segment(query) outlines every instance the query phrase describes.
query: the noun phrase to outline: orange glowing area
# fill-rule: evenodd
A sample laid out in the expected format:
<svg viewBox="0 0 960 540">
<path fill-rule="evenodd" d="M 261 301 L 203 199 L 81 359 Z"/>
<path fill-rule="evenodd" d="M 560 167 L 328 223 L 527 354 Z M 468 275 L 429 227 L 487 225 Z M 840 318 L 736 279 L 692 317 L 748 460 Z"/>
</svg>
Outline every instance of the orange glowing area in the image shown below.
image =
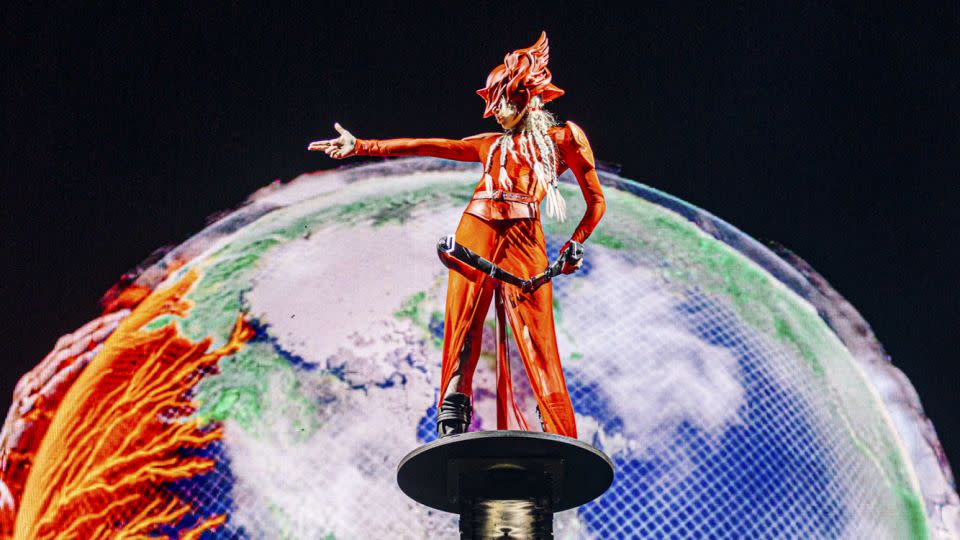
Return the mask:
<svg viewBox="0 0 960 540">
<path fill-rule="evenodd" d="M 16 466 L 5 466 L 3 479 L 10 500 L 0 508 L 1 539 L 170 538 L 159 533 L 160 526 L 177 523 L 195 509 L 166 487 L 171 483 L 209 472 L 215 464 L 210 458 L 185 454 L 184 449 L 201 449 L 222 436 L 220 429 L 190 417 L 196 406 L 188 396 L 198 379 L 215 368 L 219 359 L 237 351 L 255 332 L 240 316 L 227 343 L 209 352 L 210 337 L 195 343 L 181 335 L 174 322 L 150 331 L 142 327 L 161 315 L 186 316 L 192 306 L 185 297 L 200 275 L 193 269 L 174 285 L 146 296 L 118 325 L 76 380 L 46 399 L 36 399 L 32 409 L 39 422 L 23 422 L 33 426 L 33 434 L 6 455 Z M 180 530 L 179 539 L 194 539 L 226 522 L 224 514 L 202 519 Z"/>
</svg>

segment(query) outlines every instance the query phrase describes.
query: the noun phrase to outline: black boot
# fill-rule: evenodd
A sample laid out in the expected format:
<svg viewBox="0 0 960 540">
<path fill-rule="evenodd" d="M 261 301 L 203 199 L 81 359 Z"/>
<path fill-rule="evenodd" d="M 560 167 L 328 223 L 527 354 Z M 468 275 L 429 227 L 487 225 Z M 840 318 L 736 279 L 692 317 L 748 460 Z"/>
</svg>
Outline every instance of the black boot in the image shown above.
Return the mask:
<svg viewBox="0 0 960 540">
<path fill-rule="evenodd" d="M 472 408 L 470 402 L 470 398 L 465 394 L 459 392 L 455 392 L 446 396 L 443 401 L 437 416 L 437 431 L 439 437 L 443 437 L 456 434 L 465 433 L 471 421 L 472 413 Z"/>
</svg>

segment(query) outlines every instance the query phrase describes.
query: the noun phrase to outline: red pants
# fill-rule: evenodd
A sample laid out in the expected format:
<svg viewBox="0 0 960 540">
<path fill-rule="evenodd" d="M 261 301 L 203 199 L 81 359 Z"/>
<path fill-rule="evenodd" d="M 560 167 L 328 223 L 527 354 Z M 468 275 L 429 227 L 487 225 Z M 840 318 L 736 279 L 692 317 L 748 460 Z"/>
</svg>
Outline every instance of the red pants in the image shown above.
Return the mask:
<svg viewBox="0 0 960 540">
<path fill-rule="evenodd" d="M 547 283 L 532 294 L 525 294 L 510 284 L 500 284 L 482 272 L 455 261 L 450 261 L 446 304 L 440 392 L 440 402 L 448 392 L 458 391 L 472 396 L 472 378 L 481 350 L 482 329 L 496 286 L 502 287 L 505 314 L 517 343 L 521 358 L 537 400 L 545 431 L 571 437 L 577 437 L 574 413 L 567 390 L 558 351 L 554 326 L 551 284 Z M 524 280 L 544 270 L 548 264 L 542 230 L 538 219 L 525 219 L 486 221 L 465 212 L 454 236 L 457 242 Z M 513 402 L 507 374 L 498 374 L 498 429 L 525 428 L 525 424 Z M 455 388 L 448 388 L 455 375 L 459 377 Z M 512 420 L 506 420 L 505 411 L 517 416 Z M 505 386 L 499 379 L 506 375 Z"/>
</svg>

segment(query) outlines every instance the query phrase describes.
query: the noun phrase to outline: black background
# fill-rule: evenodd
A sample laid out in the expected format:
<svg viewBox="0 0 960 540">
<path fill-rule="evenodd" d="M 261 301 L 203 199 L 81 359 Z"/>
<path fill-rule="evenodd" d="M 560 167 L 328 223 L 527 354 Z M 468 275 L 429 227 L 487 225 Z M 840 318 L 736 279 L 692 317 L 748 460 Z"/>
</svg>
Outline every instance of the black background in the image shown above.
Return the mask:
<svg viewBox="0 0 960 540">
<path fill-rule="evenodd" d="M 866 317 L 896 363 L 912 380 L 955 468 L 960 462 L 958 308 L 957 262 L 960 51 L 958 4 L 840 6 L 811 2 L 675 4 L 618 9 L 586 3 L 525 5 L 464 3 L 462 8 L 315 4 L 299 12 L 221 4 L 113 9 L 4 7 L 2 82 L 2 286 L 4 350 L 0 410 L 6 410 L 16 380 L 47 353 L 59 337 L 99 314 L 97 300 L 110 285 L 159 246 L 179 243 L 204 226 L 206 216 L 235 206 L 264 183 L 340 164 L 304 149 L 308 141 L 335 136 L 331 126 L 337 120 L 360 137 L 423 136 L 459 137 L 497 129 L 474 92 L 507 51 L 532 44 L 542 28 L 549 33 L 554 82 L 568 93 L 549 107 L 563 120 L 574 120 L 585 130 L 599 159 L 622 164 L 624 175 L 674 194 L 721 217 L 758 239 L 777 241 L 807 260 Z"/>
</svg>

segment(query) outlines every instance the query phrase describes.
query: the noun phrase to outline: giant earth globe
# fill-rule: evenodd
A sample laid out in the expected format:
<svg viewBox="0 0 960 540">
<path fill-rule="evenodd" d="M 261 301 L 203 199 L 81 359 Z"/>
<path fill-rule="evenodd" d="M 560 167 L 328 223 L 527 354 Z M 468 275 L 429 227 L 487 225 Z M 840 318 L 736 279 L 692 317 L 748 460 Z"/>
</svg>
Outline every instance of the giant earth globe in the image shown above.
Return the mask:
<svg viewBox="0 0 960 540">
<path fill-rule="evenodd" d="M 417 505 L 396 487 L 396 466 L 406 453 L 434 439 L 446 274 L 435 253 L 437 239 L 452 232 L 480 174 L 479 166 L 426 158 L 373 162 L 270 184 L 177 247 L 150 258 L 104 295 L 103 315 L 64 337 L 19 384 L 0 439 L 0 538 L 21 540 L 116 538 L 227 539 L 456 538 L 458 517 Z M 960 504 L 942 449 L 909 381 L 893 366 L 862 317 L 808 265 L 788 252 L 775 252 L 705 211 L 613 173 L 602 173 L 608 212 L 588 242 L 583 270 L 553 282 L 560 351 L 581 439 L 607 453 L 617 467 L 614 485 L 598 500 L 555 516 L 555 538 L 946 539 L 960 536 Z M 495 429 L 494 322 L 490 318 L 475 382 L 474 431 Z M 561 179 L 571 221 L 543 221 L 551 258 L 568 238 L 584 205 L 573 178 Z M 530 426 L 539 426 L 526 375 L 513 350 L 513 385 Z"/>
</svg>

